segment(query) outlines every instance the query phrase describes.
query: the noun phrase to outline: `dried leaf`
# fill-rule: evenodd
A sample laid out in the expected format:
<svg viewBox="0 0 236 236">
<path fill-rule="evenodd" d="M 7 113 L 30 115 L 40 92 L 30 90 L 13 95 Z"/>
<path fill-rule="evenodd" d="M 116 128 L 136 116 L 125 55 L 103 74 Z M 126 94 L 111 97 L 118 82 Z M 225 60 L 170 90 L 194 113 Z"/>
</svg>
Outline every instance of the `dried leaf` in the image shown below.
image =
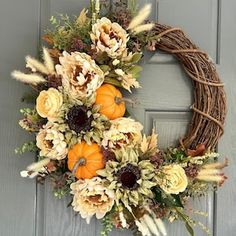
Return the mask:
<svg viewBox="0 0 236 236">
<path fill-rule="evenodd" d="M 196 146 L 196 149 L 188 149 L 187 151 L 187 155 L 193 157 L 197 156 L 201 156 L 205 154 L 206 148 L 204 144 L 200 144 Z"/>
</svg>

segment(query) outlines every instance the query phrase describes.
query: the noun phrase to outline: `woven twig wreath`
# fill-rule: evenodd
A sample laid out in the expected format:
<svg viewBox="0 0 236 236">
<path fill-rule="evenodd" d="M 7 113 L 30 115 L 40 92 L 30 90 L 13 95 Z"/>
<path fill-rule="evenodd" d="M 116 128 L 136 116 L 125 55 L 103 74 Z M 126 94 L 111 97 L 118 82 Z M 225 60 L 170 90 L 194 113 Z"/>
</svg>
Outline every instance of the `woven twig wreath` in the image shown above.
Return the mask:
<svg viewBox="0 0 236 236">
<path fill-rule="evenodd" d="M 157 45 L 158 48 L 164 51 L 175 55 L 180 62 L 187 75 L 193 80 L 194 92 L 194 101 L 191 107 L 193 111 L 193 116 L 188 130 L 185 137 L 180 140 L 180 145 L 184 148 L 194 148 L 199 144 L 204 144 L 206 148 L 213 149 L 215 148 L 219 139 L 224 132 L 224 127 L 227 109 L 226 104 L 226 97 L 224 89 L 224 85 L 221 81 L 217 72 L 215 65 L 212 60 L 208 55 L 208 54 L 198 48 L 184 33 L 180 28 L 175 28 L 160 24 L 155 24 L 155 30 L 159 39 Z"/>
<path fill-rule="evenodd" d="M 30 56 L 26 56 L 26 67 L 31 70 L 28 74 L 17 70 L 12 73 L 14 78 L 32 86 L 37 92 L 29 98 L 36 105 L 32 108 L 21 109 L 23 116 L 19 123 L 22 128 L 36 134 L 36 140 L 26 143 L 16 151 L 21 154 L 28 150 L 37 154 L 37 160 L 20 173 L 22 177 L 36 177 L 38 182 L 42 183 L 49 177 L 52 183 L 55 197 L 61 198 L 70 193 L 72 199 L 69 205 L 89 223 L 93 215 L 102 220 L 103 227 L 101 236 L 107 236 L 113 227 L 130 229 L 137 235 L 168 235 L 162 219 L 178 219 L 183 220 L 190 235 L 195 235 L 192 226 L 198 224 L 206 232 L 206 227 L 192 219 L 184 212 L 187 199 L 205 195 L 207 189 L 212 190 L 217 184 L 221 186 L 227 178 L 222 171 L 228 164 L 227 158 L 223 162 L 219 162 L 220 155 L 213 150 L 223 133 L 226 113 L 226 100 L 224 88 L 216 71 L 215 65 L 208 55 L 193 44 L 181 29 L 145 22 L 151 10 L 151 5 L 146 5 L 136 14 L 132 14 L 133 10 L 127 10 L 122 0 L 114 12 L 110 11 L 108 17 L 100 17 L 100 0 L 91 0 L 89 17 L 86 9 L 82 10 L 79 16 L 72 20 L 62 15 L 57 19 L 52 17 L 53 30 L 48 30 L 44 38 L 51 47 L 42 49 L 42 60 L 38 60 Z M 143 125 L 126 115 L 126 102 L 134 103 L 131 99 L 124 98 L 119 88 L 129 90 L 141 87 L 137 79 L 142 68 L 138 63 L 143 55 L 143 50 L 155 51 L 156 48 L 175 55 L 194 84 L 194 102 L 192 106 L 193 115 L 187 135 L 180 140 L 180 147 L 172 147 L 165 150 L 158 150 L 157 135 L 154 130 L 149 137 L 142 133 Z"/>
</svg>

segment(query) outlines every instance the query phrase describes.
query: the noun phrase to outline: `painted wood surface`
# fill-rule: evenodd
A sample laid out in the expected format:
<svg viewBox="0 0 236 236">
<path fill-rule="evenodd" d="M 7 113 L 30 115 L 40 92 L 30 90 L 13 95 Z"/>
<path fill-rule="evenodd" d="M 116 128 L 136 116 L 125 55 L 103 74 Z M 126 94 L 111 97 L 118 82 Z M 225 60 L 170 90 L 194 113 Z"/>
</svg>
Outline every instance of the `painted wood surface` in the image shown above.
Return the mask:
<svg viewBox="0 0 236 236">
<path fill-rule="evenodd" d="M 48 19 L 57 13 L 67 13 L 71 15 L 77 14 L 90 2 L 86 0 L 23 0 L 19 1 L 7 0 L 2 0 L 0 6 L 0 142 L 0 236 L 99 236 L 100 223 L 94 219 L 89 226 L 69 208 L 65 208 L 70 199 L 57 200 L 53 197 L 51 188 L 48 183 L 44 186 L 36 186 L 34 182 L 20 178 L 19 173 L 26 166 L 33 161 L 34 155 L 27 155 L 19 158 L 14 155 L 14 148 L 32 138 L 16 126 L 20 116 L 17 112 L 22 105 L 18 99 L 27 88 L 10 79 L 10 72 L 15 68 L 23 69 L 24 64 L 23 57 L 28 54 L 35 55 L 40 44 L 39 39 L 48 25 Z M 219 151 L 231 159 L 230 166 L 227 171 L 230 179 L 222 189 L 215 195 L 210 195 L 205 199 L 195 202 L 193 206 L 195 209 L 208 211 L 209 215 L 207 218 L 198 218 L 212 230 L 214 236 L 234 236 L 236 229 L 236 193 L 234 181 L 236 176 L 234 169 L 236 164 L 234 159 L 236 133 L 234 129 L 236 120 L 236 109 L 234 105 L 236 98 L 236 85 L 235 81 L 236 75 L 236 28 L 234 28 L 236 3 L 234 0 L 223 1 L 219 0 L 139 0 L 140 6 L 148 2 L 152 3 L 152 19 L 163 23 L 181 27 L 200 47 L 208 52 L 217 64 L 218 71 L 226 85 L 229 108 L 226 131 L 218 147 Z M 184 133 L 191 115 L 190 108 L 192 101 L 191 83 L 182 70 L 180 66 L 173 56 L 158 52 L 154 54 L 147 54 L 143 63 L 144 70 L 140 79 L 143 88 L 131 95 L 141 103 L 136 107 L 130 110 L 133 116 L 145 125 L 145 131 L 149 132 L 154 125 L 159 133 L 159 147 L 165 147 L 176 142 L 180 135 Z M 171 225 L 167 224 L 169 236 L 183 236 L 187 235 L 181 222 Z M 114 231 L 111 236 L 131 235 L 126 231 L 122 232 Z M 196 230 L 196 236 L 202 236 L 205 234 L 200 230 Z"/>
<path fill-rule="evenodd" d="M 15 68 L 22 69 L 25 64 L 22 57 L 27 54 L 35 55 L 37 50 L 38 38 L 39 6 L 39 2 L 35 0 L 7 1 L 0 1 L 0 236 L 30 235 L 34 235 L 35 220 L 34 216 L 35 206 L 35 191 L 36 187 L 35 183 L 21 178 L 20 171 L 27 165 L 34 160 L 34 156 L 28 154 L 23 157 L 16 157 L 13 150 L 18 146 L 32 138 L 20 129 L 18 125 L 18 120 L 20 116 L 19 110 L 22 106 L 20 98 L 25 90 L 26 92 L 26 87 L 10 78 L 10 72 Z"/>
</svg>

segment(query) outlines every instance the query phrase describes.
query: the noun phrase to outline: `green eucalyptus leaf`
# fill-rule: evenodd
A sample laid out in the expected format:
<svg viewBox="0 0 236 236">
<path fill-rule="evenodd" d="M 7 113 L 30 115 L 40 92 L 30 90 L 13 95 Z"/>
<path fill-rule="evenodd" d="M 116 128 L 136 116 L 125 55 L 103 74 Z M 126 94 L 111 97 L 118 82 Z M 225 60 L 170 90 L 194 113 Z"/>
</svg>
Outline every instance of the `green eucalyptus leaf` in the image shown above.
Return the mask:
<svg viewBox="0 0 236 236">
<path fill-rule="evenodd" d="M 104 81 L 106 83 L 111 84 L 115 86 L 123 88 L 121 87 L 123 87 L 120 82 L 121 81 L 116 80 L 118 79 L 110 78 L 106 77 Z"/>
<path fill-rule="evenodd" d="M 130 117 L 131 116 L 130 112 L 126 109 L 124 116 L 126 117 Z"/>
<path fill-rule="evenodd" d="M 153 191 L 155 195 L 155 199 L 156 199 L 158 203 L 163 203 L 162 194 L 161 190 L 159 188 L 155 188 Z"/>
<path fill-rule="evenodd" d="M 173 203 L 175 203 L 175 206 L 180 207 L 184 208 L 182 207 L 184 207 L 182 203 L 179 195 L 172 194 L 171 196 L 172 198 Z"/>
<path fill-rule="evenodd" d="M 194 236 L 194 231 L 191 225 L 187 222 L 186 221 L 185 226 L 187 230 L 191 236 Z"/>
<path fill-rule="evenodd" d="M 110 71 L 111 68 L 107 65 L 101 65 L 100 67 L 103 72 L 105 73 L 109 71 Z"/>
<path fill-rule="evenodd" d="M 154 192 L 155 194 L 155 198 L 159 203 L 164 204 L 168 207 L 172 207 L 171 208 L 175 207 L 179 207 L 183 208 L 183 204 L 182 203 L 179 195 L 173 195 L 175 194 L 170 195 L 166 194 L 160 189 L 159 188 L 155 188 Z"/>
<path fill-rule="evenodd" d="M 190 235 L 192 236 L 196 235 L 194 233 L 194 230 L 193 230 L 191 222 L 188 216 L 183 213 L 182 209 L 176 208 L 175 209 L 177 212 L 180 218 L 185 222 L 185 226 Z"/>
<path fill-rule="evenodd" d="M 133 75 L 135 77 L 137 77 L 140 72 L 142 71 L 142 67 L 137 65 L 133 65 L 130 69 L 127 70 L 127 73 L 129 73 Z"/>
<path fill-rule="evenodd" d="M 142 57 L 142 53 L 135 53 L 132 57 L 131 61 L 129 62 L 134 63 L 138 63 Z"/>
</svg>

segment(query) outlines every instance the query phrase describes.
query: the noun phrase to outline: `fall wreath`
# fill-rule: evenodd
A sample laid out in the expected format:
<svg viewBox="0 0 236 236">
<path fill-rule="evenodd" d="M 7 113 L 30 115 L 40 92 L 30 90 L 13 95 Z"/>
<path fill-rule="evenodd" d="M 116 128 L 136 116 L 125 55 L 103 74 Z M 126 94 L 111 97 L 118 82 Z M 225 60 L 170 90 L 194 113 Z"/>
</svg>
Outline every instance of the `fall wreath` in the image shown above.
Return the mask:
<svg viewBox="0 0 236 236">
<path fill-rule="evenodd" d="M 90 10 L 83 9 L 79 16 L 72 20 L 67 16 L 51 17 L 52 28 L 42 37 L 48 43 L 48 48 L 43 47 L 41 60 L 26 56 L 27 73 L 16 71 L 12 72 L 13 77 L 31 86 L 33 91 L 22 99 L 31 100 L 36 104 L 33 108 L 25 108 L 21 110 L 24 118 L 18 122 L 22 128 L 35 134 L 35 140 L 24 144 L 16 152 L 34 151 L 37 155 L 37 161 L 21 172 L 22 177 L 36 178 L 42 184 L 47 177 L 53 182 L 55 197 L 61 198 L 69 193 L 72 199 L 70 204 L 74 211 L 78 212 L 88 223 L 93 216 L 101 219 L 104 227 L 100 235 L 108 235 L 113 227 L 131 229 L 135 235 L 168 235 L 163 220 L 183 220 L 190 235 L 194 234 L 192 226 L 198 224 L 207 231 L 201 223 L 195 221 L 186 214 L 185 203 L 192 197 L 200 197 L 222 185 L 226 178 L 222 170 L 227 164 L 227 160 L 218 161 L 219 154 L 215 152 L 216 144 L 223 133 L 226 113 L 226 101 L 224 89 L 211 58 L 191 42 L 181 29 L 146 21 L 151 9 L 151 5 L 146 5 L 138 13 L 134 4 L 126 6 L 120 1 L 106 12 L 106 3 L 95 0 L 91 0 Z M 179 147 L 170 147 L 165 150 L 158 150 L 157 135 L 154 130 L 150 136 L 142 134 L 143 125 L 128 116 L 126 106 L 131 101 L 123 97 L 120 88 L 128 90 L 139 88 L 138 76 L 142 68 L 138 63 L 142 58 L 142 50 L 154 51 L 158 49 L 174 54 L 188 75 L 193 81 L 194 93 L 193 114 L 191 123 L 185 137 L 181 139 Z"/>
</svg>

